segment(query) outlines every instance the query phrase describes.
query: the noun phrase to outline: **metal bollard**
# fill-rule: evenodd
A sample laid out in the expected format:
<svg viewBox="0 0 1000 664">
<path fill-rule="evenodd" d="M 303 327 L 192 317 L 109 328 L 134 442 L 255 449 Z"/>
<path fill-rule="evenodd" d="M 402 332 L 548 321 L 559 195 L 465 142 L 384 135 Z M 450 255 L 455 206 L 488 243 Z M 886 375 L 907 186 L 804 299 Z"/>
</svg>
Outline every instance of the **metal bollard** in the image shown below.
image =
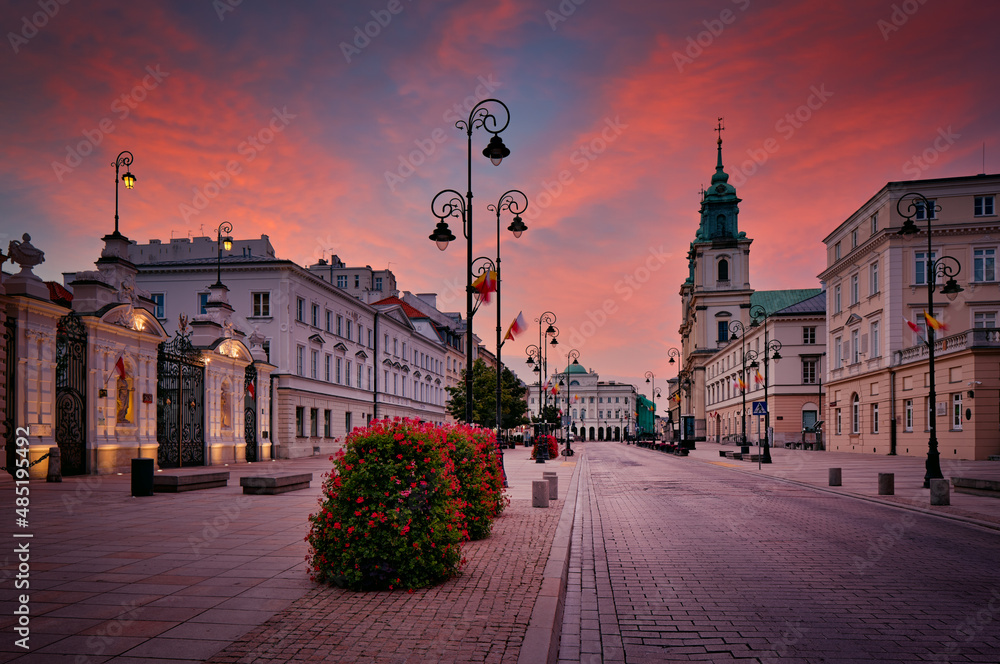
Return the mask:
<svg viewBox="0 0 1000 664">
<path fill-rule="evenodd" d="M 152 496 L 154 493 L 154 459 L 150 458 L 133 458 L 131 461 L 131 496 L 138 497 Z"/>
<path fill-rule="evenodd" d="M 49 482 L 62 482 L 61 471 L 61 452 L 59 447 L 49 447 L 48 467 L 46 481 Z"/>
<path fill-rule="evenodd" d="M 550 485 L 548 480 L 536 480 L 532 482 L 532 507 L 549 507 L 549 497 Z"/>
<path fill-rule="evenodd" d="M 894 495 L 894 473 L 878 473 L 878 495 Z"/>
<path fill-rule="evenodd" d="M 543 472 L 543 478 L 549 482 L 549 500 L 558 500 L 558 475 L 553 471 Z"/>
<path fill-rule="evenodd" d="M 842 486 L 842 468 L 829 468 L 829 486 Z"/>
<path fill-rule="evenodd" d="M 929 479 L 930 497 L 930 505 L 935 506 L 946 506 L 950 505 L 950 484 L 948 479 Z"/>
</svg>

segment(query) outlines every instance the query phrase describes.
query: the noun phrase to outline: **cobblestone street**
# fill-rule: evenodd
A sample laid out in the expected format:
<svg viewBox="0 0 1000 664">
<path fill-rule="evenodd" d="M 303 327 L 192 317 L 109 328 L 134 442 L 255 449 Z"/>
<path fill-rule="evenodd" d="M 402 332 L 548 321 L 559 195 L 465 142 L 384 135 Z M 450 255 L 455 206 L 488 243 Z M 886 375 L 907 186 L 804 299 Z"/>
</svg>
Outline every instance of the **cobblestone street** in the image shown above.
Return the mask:
<svg viewBox="0 0 1000 664">
<path fill-rule="evenodd" d="M 1000 605 L 1000 569 L 996 567 L 997 532 L 747 474 L 688 458 L 672 457 L 627 445 L 590 445 L 582 464 L 559 662 L 840 662 L 996 662 L 1000 639 L 995 626 Z"/>
</svg>

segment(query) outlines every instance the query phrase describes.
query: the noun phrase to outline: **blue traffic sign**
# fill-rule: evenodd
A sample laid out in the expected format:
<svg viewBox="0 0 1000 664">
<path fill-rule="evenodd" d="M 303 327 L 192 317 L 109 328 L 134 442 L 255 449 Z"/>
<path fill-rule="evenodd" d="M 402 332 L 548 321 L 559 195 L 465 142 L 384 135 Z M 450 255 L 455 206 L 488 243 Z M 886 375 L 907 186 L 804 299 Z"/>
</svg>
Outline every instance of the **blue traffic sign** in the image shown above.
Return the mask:
<svg viewBox="0 0 1000 664">
<path fill-rule="evenodd" d="M 753 401 L 752 404 L 752 415 L 767 415 L 767 402 L 763 401 Z"/>
</svg>

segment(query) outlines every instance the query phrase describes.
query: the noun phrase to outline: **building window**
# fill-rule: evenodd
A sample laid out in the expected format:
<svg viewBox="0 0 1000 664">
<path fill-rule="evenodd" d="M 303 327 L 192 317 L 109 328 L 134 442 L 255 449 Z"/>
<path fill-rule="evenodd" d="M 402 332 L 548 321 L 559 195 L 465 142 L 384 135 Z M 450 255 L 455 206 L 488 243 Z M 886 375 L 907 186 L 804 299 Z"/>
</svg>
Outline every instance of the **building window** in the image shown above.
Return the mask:
<svg viewBox="0 0 1000 664">
<path fill-rule="evenodd" d="M 873 235 L 877 233 L 879 229 L 878 222 L 878 212 L 874 212 L 870 217 L 871 223 L 871 234 Z"/>
<path fill-rule="evenodd" d="M 974 216 L 990 216 L 995 214 L 994 202 L 995 203 L 994 195 L 988 196 L 978 196 L 974 197 Z"/>
<path fill-rule="evenodd" d="M 851 363 L 856 364 L 860 362 L 860 335 L 859 330 L 856 329 L 851 332 Z"/>
<path fill-rule="evenodd" d="M 319 437 L 319 414 L 317 408 L 311 408 L 310 411 L 310 435 L 313 437 Z"/>
<path fill-rule="evenodd" d="M 394 338 L 393 341 L 393 356 L 398 357 L 399 355 L 399 343 L 398 338 Z"/>
<path fill-rule="evenodd" d="M 718 281 L 729 281 L 729 264 L 728 260 L 724 259 L 720 259 L 717 267 Z"/>
<path fill-rule="evenodd" d="M 358 274 L 354 275 L 354 288 L 359 290 L 360 286 L 360 278 Z"/>
<path fill-rule="evenodd" d="M 870 294 L 873 295 L 877 294 L 880 290 L 879 270 L 878 261 L 872 263 L 870 267 Z"/>
<path fill-rule="evenodd" d="M 209 293 L 198 293 L 198 300 L 199 314 L 207 314 L 207 306 L 209 295 Z"/>
<path fill-rule="evenodd" d="M 305 437 L 304 407 L 298 405 L 295 410 L 296 422 L 296 435 L 300 437 Z"/>
<path fill-rule="evenodd" d="M 352 413 L 349 411 L 345 413 L 345 431 L 349 434 L 352 430 Z"/>
<path fill-rule="evenodd" d="M 908 432 L 913 432 L 913 399 L 908 399 L 904 401 L 904 430 Z"/>
<path fill-rule="evenodd" d="M 962 415 L 963 395 L 961 392 L 952 394 L 952 430 L 962 430 Z"/>
<path fill-rule="evenodd" d="M 842 409 L 838 408 L 835 411 L 835 427 L 836 435 L 842 435 Z"/>
<path fill-rule="evenodd" d="M 345 381 L 347 386 L 351 386 L 352 362 L 349 360 L 346 361 L 346 366 Z"/>
<path fill-rule="evenodd" d="M 311 326 L 319 328 L 319 305 L 314 303 L 311 306 Z"/>
<path fill-rule="evenodd" d="M 851 245 L 852 249 L 856 248 L 858 243 L 858 230 L 854 229 L 851 233 Z"/>
<path fill-rule="evenodd" d="M 324 412 L 324 437 L 329 438 L 331 437 L 331 411 L 327 408 Z"/>
<path fill-rule="evenodd" d="M 978 282 L 992 282 L 996 280 L 995 275 L 995 249 L 974 249 L 974 270 L 973 281 Z"/>
<path fill-rule="evenodd" d="M 873 358 L 876 357 L 880 357 L 880 323 L 877 321 L 871 323 L 870 328 L 869 340 L 870 346 L 870 353 L 869 357 Z"/>
<path fill-rule="evenodd" d="M 337 288 L 347 289 L 347 275 L 337 275 Z"/>
<path fill-rule="evenodd" d="M 974 328 L 996 328 L 996 312 L 976 312 L 974 315 Z"/>
<path fill-rule="evenodd" d="M 358 388 L 362 388 L 363 366 L 359 363 L 357 366 L 357 382 L 356 384 Z"/>
<path fill-rule="evenodd" d="M 344 361 L 340 357 L 336 358 L 336 362 L 335 381 L 337 384 L 341 384 L 342 380 L 342 362 Z"/>
<path fill-rule="evenodd" d="M 300 322 L 305 322 L 304 315 L 305 300 L 299 296 L 296 300 L 296 320 Z"/>
<path fill-rule="evenodd" d="M 834 369 L 840 369 L 843 364 L 843 348 L 842 337 L 836 337 L 834 341 Z"/>
<path fill-rule="evenodd" d="M 915 220 L 926 220 L 927 218 L 928 209 L 925 209 L 923 200 L 915 199 L 912 204 L 915 211 Z M 936 199 L 928 199 L 930 218 L 932 220 L 937 219 L 936 215 L 937 211 Z"/>
<path fill-rule="evenodd" d="M 914 266 L 915 270 L 915 276 L 914 283 L 918 285 L 926 284 L 927 282 L 928 252 L 915 252 L 914 256 L 915 260 Z M 930 261 L 932 264 L 936 257 L 936 252 L 931 251 L 930 254 Z"/>
<path fill-rule="evenodd" d="M 802 384 L 817 384 L 817 359 L 802 359 Z"/>
<path fill-rule="evenodd" d="M 336 336 L 343 336 L 343 317 L 339 313 L 336 317 Z"/>
<path fill-rule="evenodd" d="M 718 331 L 718 342 L 724 342 L 728 341 L 729 336 L 728 321 L 718 321 L 717 325 Z"/>
<path fill-rule="evenodd" d="M 859 295 L 859 274 L 855 274 L 851 276 L 851 280 L 850 284 L 851 290 L 850 297 L 851 295 L 851 304 L 854 305 L 859 303 L 860 296 Z"/>
<path fill-rule="evenodd" d="M 358 323 L 357 326 L 357 341 L 359 344 L 363 343 L 363 328 L 362 324 Z"/>
<path fill-rule="evenodd" d="M 871 405 L 871 411 L 872 425 L 871 423 L 872 434 L 879 434 L 879 403 L 875 403 Z"/>
<path fill-rule="evenodd" d="M 374 280 L 374 290 L 377 291 L 382 291 L 383 289 L 382 285 L 383 281 L 383 277 L 375 277 Z"/>
<path fill-rule="evenodd" d="M 271 316 L 270 307 L 270 292 L 251 292 L 251 309 L 252 317 L 267 317 Z"/>
<path fill-rule="evenodd" d="M 841 286 L 837 285 L 834 289 L 834 304 L 833 313 L 839 313 L 842 311 L 841 300 Z"/>
<path fill-rule="evenodd" d="M 165 293 L 151 293 L 151 299 L 154 304 L 154 316 L 158 319 L 165 319 Z"/>
<path fill-rule="evenodd" d="M 325 374 L 324 372 L 326 382 L 331 382 L 331 355 L 326 353 L 325 357 L 325 361 L 324 365 L 325 369 Z"/>
<path fill-rule="evenodd" d="M 834 260 L 841 260 L 841 243 L 837 242 L 834 246 Z"/>
<path fill-rule="evenodd" d="M 852 425 L 851 432 L 854 434 L 859 434 L 861 425 L 860 414 L 860 400 L 859 396 L 856 392 L 852 398 L 852 411 L 851 415 L 852 419 Z"/>
<path fill-rule="evenodd" d="M 304 376 L 304 355 L 305 347 L 300 345 L 296 347 L 296 374 L 300 376 Z"/>
<path fill-rule="evenodd" d="M 318 375 L 318 351 L 314 349 L 311 350 L 310 363 L 310 378 L 316 379 Z"/>
<path fill-rule="evenodd" d="M 802 328 L 803 330 L 803 344 L 809 345 L 816 344 L 816 326 L 806 326 Z"/>
</svg>

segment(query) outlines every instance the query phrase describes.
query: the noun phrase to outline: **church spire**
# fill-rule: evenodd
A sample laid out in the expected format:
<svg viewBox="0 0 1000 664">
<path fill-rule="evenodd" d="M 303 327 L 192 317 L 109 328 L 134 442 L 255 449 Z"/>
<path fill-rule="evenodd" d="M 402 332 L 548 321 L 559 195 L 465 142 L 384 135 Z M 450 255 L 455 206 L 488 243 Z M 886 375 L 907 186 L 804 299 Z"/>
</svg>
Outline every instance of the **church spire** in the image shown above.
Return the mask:
<svg viewBox="0 0 1000 664">
<path fill-rule="evenodd" d="M 716 171 L 713 175 L 711 181 L 713 185 L 720 183 L 728 183 L 728 174 L 724 171 L 722 157 L 722 142 L 721 133 L 725 128 L 723 125 L 723 118 L 719 116 L 716 131 L 718 132 L 717 149 L 717 162 Z"/>
</svg>

